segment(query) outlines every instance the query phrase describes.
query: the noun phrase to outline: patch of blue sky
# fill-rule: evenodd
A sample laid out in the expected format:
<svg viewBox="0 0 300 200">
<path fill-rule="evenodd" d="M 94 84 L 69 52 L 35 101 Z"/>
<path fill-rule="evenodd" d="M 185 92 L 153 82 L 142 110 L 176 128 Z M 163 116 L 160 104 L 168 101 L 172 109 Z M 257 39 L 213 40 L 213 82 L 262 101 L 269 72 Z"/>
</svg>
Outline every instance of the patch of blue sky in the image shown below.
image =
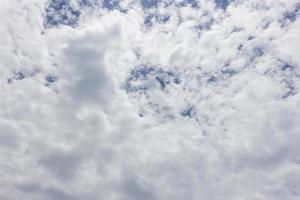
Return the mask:
<svg viewBox="0 0 300 200">
<path fill-rule="evenodd" d="M 286 26 L 294 22 L 299 17 L 300 13 L 300 3 L 298 4 L 296 4 L 295 8 L 291 10 L 289 10 L 283 13 L 283 16 L 281 20 L 280 21 L 282 27 Z"/>
<path fill-rule="evenodd" d="M 283 83 L 285 86 L 286 90 L 282 97 L 284 99 L 288 98 L 296 94 L 298 93 L 296 92 L 298 92 L 296 88 L 293 80 L 284 80 Z"/>
<path fill-rule="evenodd" d="M 58 77 L 52 74 L 48 74 L 45 78 L 46 84 L 45 82 L 45 86 L 49 87 L 50 86 L 56 82 L 58 81 Z"/>
<path fill-rule="evenodd" d="M 140 0 L 141 4 L 144 9 L 152 9 L 156 8 L 160 5 L 166 7 L 171 5 L 182 6 L 190 6 L 196 8 L 198 7 L 198 0 L 183 0 L 178 2 L 176 1 L 171 0 L 167 1 L 161 0 Z"/>
<path fill-rule="evenodd" d="M 284 72 L 289 71 L 293 71 L 295 68 L 295 66 L 289 63 L 284 62 L 284 64 L 283 62 L 281 66 L 280 66 L 282 71 L 286 71 Z"/>
<path fill-rule="evenodd" d="M 78 0 L 79 8 L 75 8 L 71 5 L 69 0 L 51 0 L 49 3 L 48 7 L 46 9 L 46 14 L 44 22 L 45 26 L 45 27 L 49 28 L 61 25 L 67 25 L 72 27 L 76 27 L 78 23 L 79 18 L 81 14 L 81 10 L 88 9 L 92 9 L 96 7 L 102 7 L 103 9 L 112 10 L 118 10 L 121 12 L 126 12 L 126 10 L 122 9 L 120 5 L 120 0 L 102 0 L 104 1 L 96 0 Z"/>
<path fill-rule="evenodd" d="M 156 8 L 158 5 L 159 1 L 157 0 L 141 0 L 141 4 L 144 9 Z"/>
<path fill-rule="evenodd" d="M 253 62 L 259 57 L 262 57 L 260 56 L 264 55 L 264 50 L 263 49 L 259 47 L 255 47 L 252 51 L 252 55 L 250 57 L 250 61 Z"/>
<path fill-rule="evenodd" d="M 181 80 L 180 82 L 179 76 L 174 73 L 174 72 L 163 70 L 161 68 L 150 66 L 140 66 L 135 68 L 130 72 L 130 73 L 128 77 L 125 82 L 124 87 L 127 93 L 135 92 L 149 89 L 145 83 L 144 85 L 145 82 L 150 81 L 156 82 L 159 86 L 161 90 L 165 90 L 169 84 L 180 84 Z"/>
<path fill-rule="evenodd" d="M 209 21 L 202 23 L 200 23 L 192 28 L 196 31 L 198 31 L 209 30 L 211 27 L 214 21 L 212 20 L 214 19 L 210 19 Z"/>
<path fill-rule="evenodd" d="M 230 4 L 230 0 L 215 0 L 216 6 L 219 8 L 226 9 L 229 4 Z"/>
<path fill-rule="evenodd" d="M 47 75 L 45 78 L 48 83 L 53 83 L 57 81 L 59 79 L 54 75 Z"/>
<path fill-rule="evenodd" d="M 100 5 L 101 3 L 101 1 L 99 0 L 78 0 L 79 5 L 82 7 L 86 7 L 87 6 L 92 7 L 96 5 Z"/>
<path fill-rule="evenodd" d="M 184 117 L 186 117 L 193 118 L 193 117 L 195 114 L 195 110 L 194 106 L 188 106 L 187 108 L 182 111 L 181 111 L 180 115 Z"/>
<path fill-rule="evenodd" d="M 21 70 L 19 71 L 13 71 L 11 76 L 8 78 L 7 79 L 7 83 L 9 84 L 15 81 L 19 81 L 24 79 L 30 77 L 34 76 L 37 72 L 30 72 L 25 70 Z"/>
<path fill-rule="evenodd" d="M 196 0 L 184 0 L 182 3 L 182 5 L 187 6 L 192 6 L 190 7 L 197 8 L 198 6 L 198 1 Z"/>
<path fill-rule="evenodd" d="M 238 72 L 236 70 L 226 67 L 222 69 L 221 72 L 223 75 L 223 76 L 227 77 L 231 77 L 237 74 Z"/>
<path fill-rule="evenodd" d="M 205 73 L 199 77 L 202 79 L 203 79 L 206 84 L 212 85 L 216 85 L 220 81 L 228 80 L 230 78 L 238 74 L 240 72 L 235 70 L 231 68 L 230 69 L 230 65 L 225 65 L 221 70 L 210 73 Z"/>
<path fill-rule="evenodd" d="M 52 0 L 46 9 L 46 14 L 44 23 L 45 27 L 49 28 L 54 26 L 63 25 L 68 25 L 74 27 L 77 23 L 80 15 L 80 11 L 75 9 L 71 7 L 70 2 L 66 0 Z"/>
<path fill-rule="evenodd" d="M 152 14 L 154 13 L 149 13 L 148 15 L 147 13 L 144 21 L 145 26 L 150 27 L 155 23 L 162 24 L 163 24 L 169 21 L 170 20 L 170 16 L 166 15 L 161 15 L 156 13 Z"/>
<path fill-rule="evenodd" d="M 102 6 L 107 9 L 109 10 L 120 9 L 121 9 L 120 6 L 120 0 L 104 0 Z"/>
</svg>

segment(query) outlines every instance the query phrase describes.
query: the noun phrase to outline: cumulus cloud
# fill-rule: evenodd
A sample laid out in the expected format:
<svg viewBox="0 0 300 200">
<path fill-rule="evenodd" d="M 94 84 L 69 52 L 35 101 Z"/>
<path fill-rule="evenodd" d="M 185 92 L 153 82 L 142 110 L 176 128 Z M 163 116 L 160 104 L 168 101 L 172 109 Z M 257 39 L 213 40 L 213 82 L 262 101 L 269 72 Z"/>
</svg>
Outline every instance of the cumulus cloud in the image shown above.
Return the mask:
<svg viewBox="0 0 300 200">
<path fill-rule="evenodd" d="M 50 199 L 67 200 L 99 199 L 116 200 L 201 199 L 205 200 L 238 199 L 284 199 L 297 200 L 300 196 L 300 159 L 299 152 L 300 131 L 299 90 L 300 84 L 299 35 L 299 2 L 295 0 L 276 1 L 218 0 L 214 1 L 204 0 L 140 0 L 99 0 L 41 0 L 19 1 L 1 1 L 0 14 L 1 18 L 0 27 L 1 38 L 0 57 L 1 94 L 0 103 L 0 199 L 11 200 L 20 199 L 46 200 Z"/>
</svg>

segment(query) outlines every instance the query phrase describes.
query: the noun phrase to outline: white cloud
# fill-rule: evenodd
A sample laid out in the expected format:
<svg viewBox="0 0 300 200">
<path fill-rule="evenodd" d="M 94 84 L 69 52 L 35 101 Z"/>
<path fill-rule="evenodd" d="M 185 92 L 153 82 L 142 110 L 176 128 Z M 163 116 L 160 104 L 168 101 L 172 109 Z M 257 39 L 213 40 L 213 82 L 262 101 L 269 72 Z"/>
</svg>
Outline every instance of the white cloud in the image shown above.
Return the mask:
<svg viewBox="0 0 300 200">
<path fill-rule="evenodd" d="M 71 23 L 57 21 L 49 26 L 45 25 L 46 9 L 50 2 L 32 0 L 28 1 L 1 1 L 0 15 L 3 19 L 0 23 L 1 42 L 0 53 L 0 95 L 0 198 L 10 200 L 19 199 L 42 200 L 55 199 L 62 200 L 103 199 L 107 200 L 162 199 L 209 199 L 213 200 L 228 199 L 288 199 L 295 200 L 299 198 L 299 183 L 300 169 L 299 144 L 300 138 L 299 85 L 299 5 L 296 0 L 282 1 L 234 1 L 225 9 L 219 7 L 212 1 L 200 0 L 197 8 L 181 2 L 161 1 L 156 8 L 143 8 L 139 1 L 123 1 L 121 7 L 107 8 L 101 4 L 87 6 L 71 0 L 71 10 L 65 6 L 60 18 L 66 13 L 72 16 L 72 10 L 80 12 L 77 21 Z M 152 22 L 145 25 L 145 19 L 152 16 Z"/>
</svg>

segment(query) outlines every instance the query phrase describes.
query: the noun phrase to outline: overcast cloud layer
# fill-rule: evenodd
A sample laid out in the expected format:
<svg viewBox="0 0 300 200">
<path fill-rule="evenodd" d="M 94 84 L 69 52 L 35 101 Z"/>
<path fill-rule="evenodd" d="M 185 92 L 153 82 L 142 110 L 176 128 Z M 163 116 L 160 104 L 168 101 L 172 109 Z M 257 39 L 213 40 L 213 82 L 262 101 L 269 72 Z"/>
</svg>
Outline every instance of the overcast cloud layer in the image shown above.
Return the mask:
<svg viewBox="0 0 300 200">
<path fill-rule="evenodd" d="M 0 0 L 0 200 L 258 200 L 300 200 L 300 1 L 298 0 L 97 0 Z"/>
</svg>

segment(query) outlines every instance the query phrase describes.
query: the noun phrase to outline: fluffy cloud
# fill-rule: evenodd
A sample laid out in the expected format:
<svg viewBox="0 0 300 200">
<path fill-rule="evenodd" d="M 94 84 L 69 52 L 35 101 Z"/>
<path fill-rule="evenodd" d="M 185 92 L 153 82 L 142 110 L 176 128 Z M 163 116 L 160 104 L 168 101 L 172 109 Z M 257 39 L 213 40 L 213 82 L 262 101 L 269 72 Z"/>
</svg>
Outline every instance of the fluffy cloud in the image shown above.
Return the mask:
<svg viewBox="0 0 300 200">
<path fill-rule="evenodd" d="M 11 200 L 19 199 L 60 200 L 105 199 L 109 200 L 162 199 L 201 199 L 206 200 L 239 199 L 299 199 L 300 175 L 300 146 L 299 77 L 300 73 L 299 46 L 299 4 L 296 0 L 280 1 L 210 1 L 206 0 L 192 1 L 145 0 L 107 1 L 78 0 L 20 1 L 1 1 L 0 15 L 2 19 L 0 26 L 1 40 L 0 55 L 1 94 L 0 105 L 0 199 Z"/>
</svg>

